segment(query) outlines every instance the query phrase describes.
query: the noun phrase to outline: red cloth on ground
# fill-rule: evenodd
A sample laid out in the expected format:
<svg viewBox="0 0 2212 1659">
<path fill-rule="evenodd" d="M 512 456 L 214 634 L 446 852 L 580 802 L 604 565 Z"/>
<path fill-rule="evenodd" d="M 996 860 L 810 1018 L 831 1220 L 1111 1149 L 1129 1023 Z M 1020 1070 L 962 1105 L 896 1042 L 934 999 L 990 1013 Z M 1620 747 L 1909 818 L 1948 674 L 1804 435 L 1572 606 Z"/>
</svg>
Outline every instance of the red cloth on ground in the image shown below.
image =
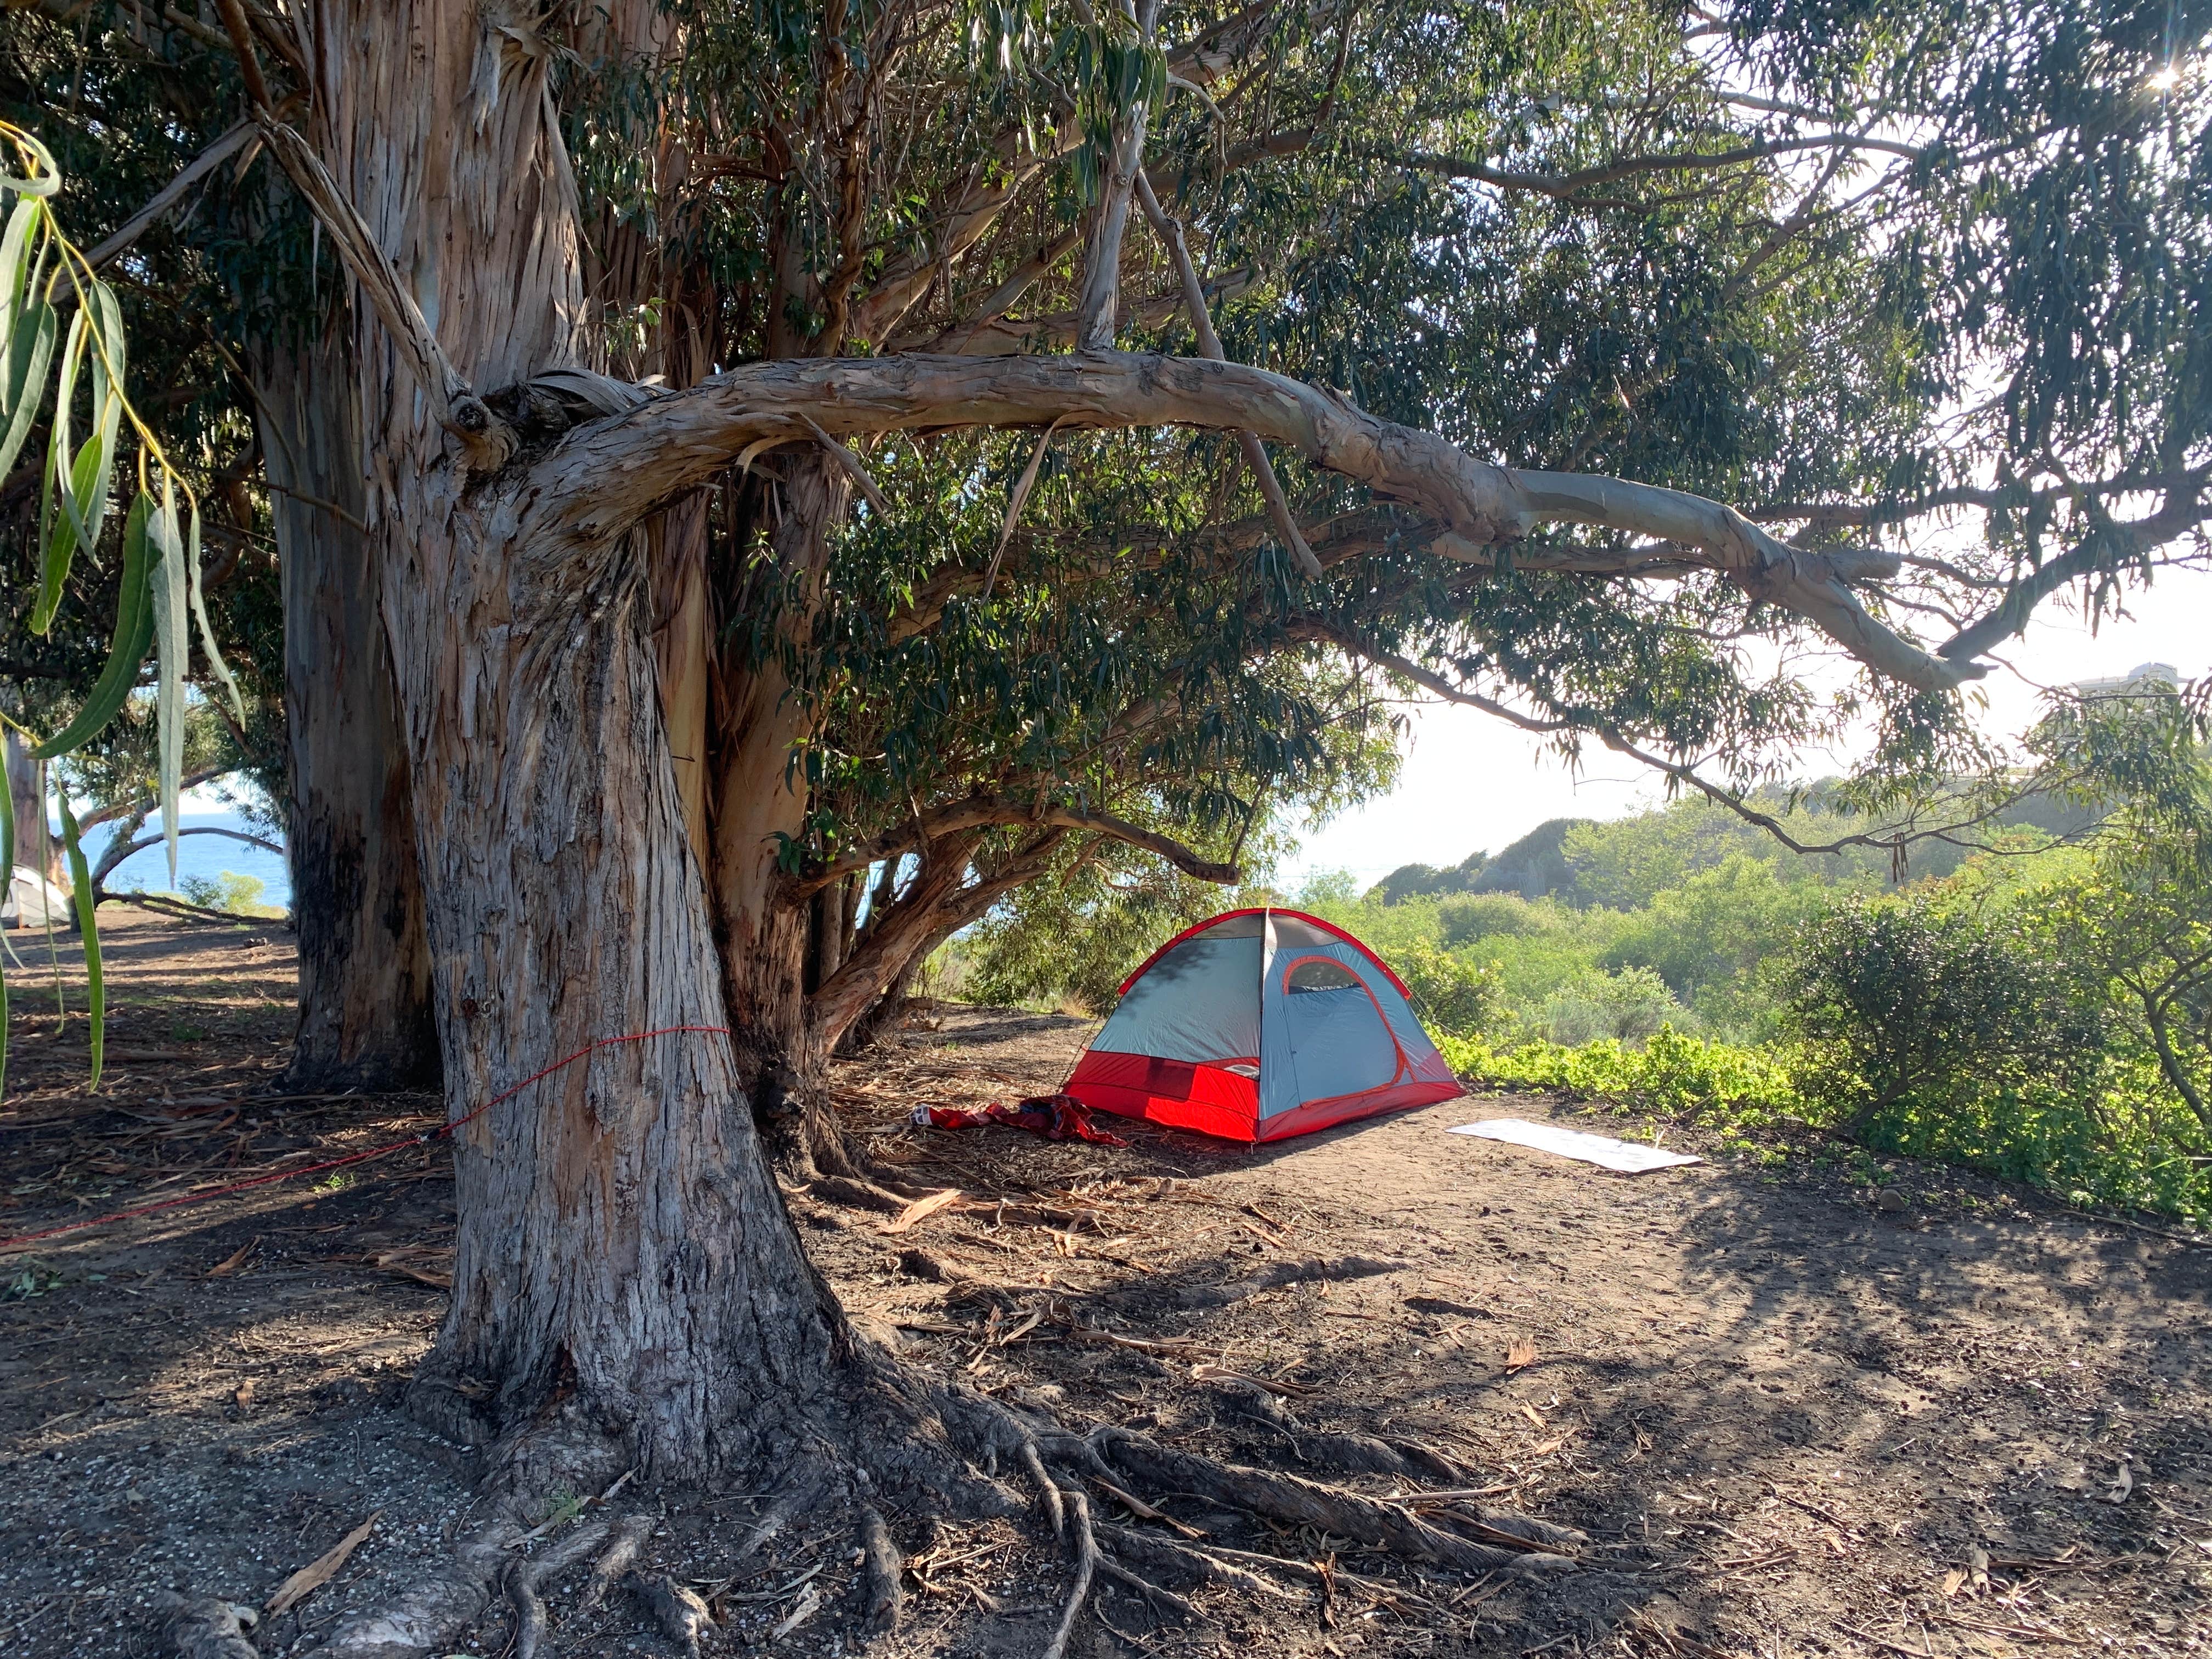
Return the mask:
<svg viewBox="0 0 2212 1659">
<path fill-rule="evenodd" d="M 1093 1125 L 1087 1107 L 1065 1093 L 1026 1099 L 1012 1107 L 994 1103 L 977 1111 L 917 1106 L 911 1115 L 915 1124 L 946 1129 L 999 1125 L 1033 1132 L 1052 1140 L 1079 1139 L 1094 1144 L 1120 1147 L 1127 1141 Z"/>
</svg>

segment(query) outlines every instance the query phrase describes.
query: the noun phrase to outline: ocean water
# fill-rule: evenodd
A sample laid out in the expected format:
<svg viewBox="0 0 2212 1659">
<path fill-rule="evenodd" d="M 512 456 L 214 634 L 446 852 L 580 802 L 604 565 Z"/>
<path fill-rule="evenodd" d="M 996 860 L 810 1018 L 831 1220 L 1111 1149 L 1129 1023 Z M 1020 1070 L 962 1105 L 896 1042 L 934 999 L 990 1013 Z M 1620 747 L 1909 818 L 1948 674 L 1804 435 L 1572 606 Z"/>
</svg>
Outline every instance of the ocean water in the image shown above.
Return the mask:
<svg viewBox="0 0 2212 1659">
<path fill-rule="evenodd" d="M 183 883 L 191 877 L 216 882 L 224 872 L 258 878 L 264 883 L 258 902 L 289 908 L 292 893 L 288 860 L 226 836 L 185 834 L 178 842 L 177 882 L 171 883 L 165 848 L 159 842 L 129 857 L 111 873 L 106 884 L 113 890 L 183 890 Z M 281 844 L 281 840 L 231 811 L 193 812 L 179 813 L 179 830 L 206 828 L 250 832 Z M 97 865 L 112 830 L 102 825 L 87 834 L 85 851 L 88 863 Z M 162 827 L 159 814 L 151 815 L 138 836 L 158 836 Z"/>
</svg>

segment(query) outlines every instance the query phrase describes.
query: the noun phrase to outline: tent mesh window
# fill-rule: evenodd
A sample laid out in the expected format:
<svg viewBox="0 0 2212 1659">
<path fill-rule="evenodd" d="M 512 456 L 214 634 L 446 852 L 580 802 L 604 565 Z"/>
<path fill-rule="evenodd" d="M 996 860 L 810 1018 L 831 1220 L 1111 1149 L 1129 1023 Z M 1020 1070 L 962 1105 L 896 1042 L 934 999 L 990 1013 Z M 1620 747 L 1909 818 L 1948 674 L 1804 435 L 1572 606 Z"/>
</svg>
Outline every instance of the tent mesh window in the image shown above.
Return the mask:
<svg viewBox="0 0 2212 1659">
<path fill-rule="evenodd" d="M 1364 989 L 1362 983 L 1351 971 L 1338 963 L 1324 958 L 1315 957 L 1303 960 L 1293 965 L 1285 975 L 1285 990 L 1293 994 L 1347 990 Z"/>
</svg>

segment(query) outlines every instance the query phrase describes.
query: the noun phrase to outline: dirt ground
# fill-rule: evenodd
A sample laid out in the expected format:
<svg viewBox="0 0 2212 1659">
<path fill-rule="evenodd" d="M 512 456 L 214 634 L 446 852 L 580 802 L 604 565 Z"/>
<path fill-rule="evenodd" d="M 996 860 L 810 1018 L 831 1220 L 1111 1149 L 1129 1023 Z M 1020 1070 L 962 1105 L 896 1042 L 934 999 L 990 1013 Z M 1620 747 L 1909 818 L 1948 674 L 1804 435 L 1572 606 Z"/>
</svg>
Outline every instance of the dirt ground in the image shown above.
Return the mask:
<svg viewBox="0 0 2212 1659">
<path fill-rule="evenodd" d="M 1192 1590 L 1188 1620 L 1110 1588 L 1079 1627 L 1078 1656 L 1905 1656 L 2212 1652 L 2212 1250 L 1949 1170 L 1903 1164 L 1712 1161 L 1632 1178 L 1445 1130 L 1489 1115 L 1620 1127 L 1541 1096 L 1469 1098 L 1259 1150 L 1132 1127 L 1127 1149 L 911 1127 L 909 1110 L 1048 1091 L 1091 1029 L 1064 1018 L 957 1007 L 837 1075 L 840 1105 L 874 1157 L 909 1182 L 964 1194 L 910 1226 L 794 1192 L 793 1213 L 855 1320 L 910 1358 L 1079 1424 L 1120 1422 L 1172 1445 L 1401 1496 L 1449 1488 L 1585 1532 L 1576 1571 L 1537 1578 L 1412 1569 L 1353 1539 L 1292 1532 L 1169 1491 L 1127 1494 L 1170 1520 L 1139 1518 L 1110 1492 L 1092 1497 L 1102 1519 L 1335 1571 L 1334 1594 Z M 440 1321 L 453 1221 L 447 1160 L 413 1146 L 370 1163 L 0 1252 L 0 1654 L 42 1656 L 149 1654 L 153 1597 L 175 1585 L 253 1606 L 374 1515 L 376 1523 L 330 1582 L 258 1630 L 264 1655 L 306 1653 L 341 1620 L 418 1576 L 470 1522 L 471 1455 L 418 1429 L 393 1403 Z M 405 1139 L 438 1115 L 432 1098 L 274 1095 L 292 1018 L 289 935 L 118 917 L 106 932 L 114 1017 L 100 1092 L 85 1095 L 82 1018 L 58 1030 L 42 939 L 9 978 L 15 1013 L 0 1135 L 0 1239 Z M 650 1558 L 709 1595 L 723 1621 L 705 1650 L 833 1656 L 860 1651 L 851 1516 L 832 1508 L 796 1516 L 732 1583 L 724 1570 L 755 1534 L 760 1496 L 736 1490 L 662 1498 Z M 910 1566 L 905 1627 L 870 1650 L 890 1658 L 1039 1654 L 1067 1589 L 1067 1571 L 1035 1519 L 944 1528 L 893 1515 Z M 623 1595 L 582 1613 L 571 1583 L 551 1599 L 554 1654 L 676 1654 Z M 1331 1469 L 1326 1436 L 1348 1431 L 1415 1442 L 1444 1460 L 1419 1485 Z M 491 1659 L 512 1640 L 500 1605 L 453 1650 Z M 564 1528 L 595 1494 L 546 1493 L 549 1542 Z"/>
</svg>

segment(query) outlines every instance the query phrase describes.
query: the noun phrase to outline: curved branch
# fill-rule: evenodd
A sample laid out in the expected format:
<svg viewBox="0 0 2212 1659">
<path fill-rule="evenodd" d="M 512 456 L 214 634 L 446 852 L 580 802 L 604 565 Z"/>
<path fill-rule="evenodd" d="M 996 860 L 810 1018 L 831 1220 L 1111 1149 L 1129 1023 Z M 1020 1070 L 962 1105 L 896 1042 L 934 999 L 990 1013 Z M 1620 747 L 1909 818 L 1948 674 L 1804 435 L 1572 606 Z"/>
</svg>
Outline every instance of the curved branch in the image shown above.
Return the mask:
<svg viewBox="0 0 2212 1659">
<path fill-rule="evenodd" d="M 158 798 L 151 793 L 122 800 L 87 813 L 79 818 L 79 833 L 105 823 L 150 812 L 158 805 Z M 184 775 L 179 782 L 180 794 L 244 769 L 235 763 Z"/>
<path fill-rule="evenodd" d="M 104 851 L 97 866 L 90 872 L 96 888 L 121 863 L 137 853 L 165 844 L 166 837 L 157 835 L 125 842 L 119 837 Z M 221 836 L 252 845 L 280 858 L 286 856 L 284 848 L 263 838 L 246 832 L 211 826 L 179 828 L 178 837 L 194 836 Z"/>
<path fill-rule="evenodd" d="M 1676 784 L 1693 789 L 1799 855 L 1826 855 L 1861 848 L 1886 852 L 1899 865 L 1906 848 L 1916 841 L 1940 841 L 1950 845 L 1973 846 L 1959 837 L 1992 822 L 2008 807 L 2037 792 L 2023 788 L 1941 827 L 1923 829 L 1903 823 L 1816 843 L 1801 841 L 1790 834 L 1780 819 L 1753 805 L 1748 799 L 1705 778 L 1692 766 L 1670 761 L 1638 745 L 1614 726 L 1588 711 L 1569 711 L 1553 702 L 1559 718 L 1548 720 L 1526 714 L 1493 699 L 1459 688 L 1442 675 L 1362 641 L 1347 629 L 1310 620 L 1292 626 L 1291 636 L 1332 644 L 1421 685 L 1449 701 L 1482 710 L 1532 732 L 1583 732 L 1599 738 L 1607 748 L 1666 775 Z"/>
<path fill-rule="evenodd" d="M 851 874 L 939 839 L 981 829 L 1026 825 L 1099 834 L 1152 852 L 1194 878 L 1224 885 L 1241 879 L 1237 866 L 1206 860 L 1184 844 L 1109 813 L 1061 805 L 1044 805 L 1001 793 L 981 792 L 929 811 L 885 833 L 865 847 L 784 884 L 785 895 L 793 901 L 807 896 Z"/>
<path fill-rule="evenodd" d="M 611 557 L 625 530 L 727 466 L 751 443 L 805 439 L 815 424 L 835 435 L 978 426 L 1124 428 L 1175 425 L 1255 432 L 1439 521 L 1436 554 L 1479 563 L 1546 521 L 1589 524 L 1651 538 L 1736 582 L 1753 598 L 1800 615 L 1873 670 L 1924 690 L 1948 690 L 1988 671 L 1968 660 L 1933 655 L 1873 618 L 1846 583 L 1877 568 L 1885 556 L 1815 552 L 1787 545 L 1729 507 L 1681 492 L 1595 476 L 1522 471 L 1474 459 L 1440 435 L 1370 416 L 1340 395 L 1240 363 L 1106 352 L 999 359 L 912 355 L 870 359 L 779 361 L 750 365 L 579 428 L 511 479 L 516 530 L 531 558 L 559 567 L 580 556 Z"/>
</svg>

